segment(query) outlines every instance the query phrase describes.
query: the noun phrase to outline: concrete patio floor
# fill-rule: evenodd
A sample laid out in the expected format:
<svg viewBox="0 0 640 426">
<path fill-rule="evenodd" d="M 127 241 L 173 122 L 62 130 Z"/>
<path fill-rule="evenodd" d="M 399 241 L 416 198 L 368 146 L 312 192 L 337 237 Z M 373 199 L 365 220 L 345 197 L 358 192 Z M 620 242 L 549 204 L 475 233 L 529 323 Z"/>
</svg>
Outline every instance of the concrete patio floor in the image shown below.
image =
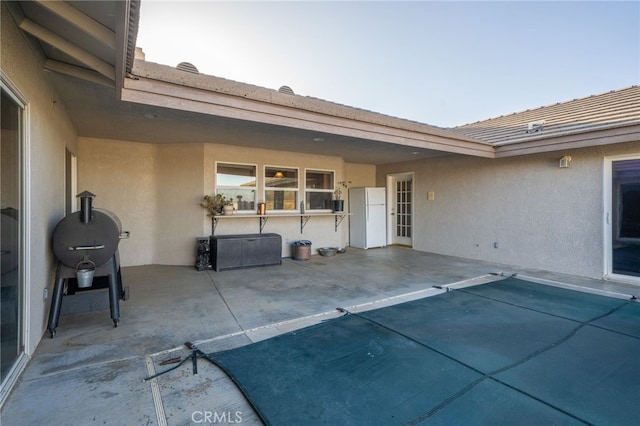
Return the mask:
<svg viewBox="0 0 640 426">
<path fill-rule="evenodd" d="M 61 316 L 55 339 L 45 335 L 21 377 L 2 408 L 0 423 L 5 426 L 29 424 L 82 425 L 182 425 L 224 423 L 262 424 L 235 385 L 217 368 L 203 359 L 198 360 L 198 374 L 193 374 L 191 361 L 153 380 L 144 381 L 144 377 L 175 365 L 160 365 L 161 361 L 176 357 L 183 358 L 191 354 L 183 342 L 192 341 L 205 353 L 235 347 L 318 322 L 339 314 L 335 308 L 370 309 L 426 295 L 436 286 L 465 282 L 473 283 L 497 279 L 495 273 L 518 274 L 594 289 L 630 295 L 640 293 L 638 286 L 584 278 L 419 252 L 399 246 L 367 250 L 349 248 L 345 254 L 329 257 L 314 256 L 308 261 L 283 260 L 282 265 L 220 272 L 198 272 L 192 267 L 155 265 L 123 268 L 123 281 L 130 291 L 130 300 L 120 302 L 120 325 L 114 329 L 108 310 Z"/>
</svg>

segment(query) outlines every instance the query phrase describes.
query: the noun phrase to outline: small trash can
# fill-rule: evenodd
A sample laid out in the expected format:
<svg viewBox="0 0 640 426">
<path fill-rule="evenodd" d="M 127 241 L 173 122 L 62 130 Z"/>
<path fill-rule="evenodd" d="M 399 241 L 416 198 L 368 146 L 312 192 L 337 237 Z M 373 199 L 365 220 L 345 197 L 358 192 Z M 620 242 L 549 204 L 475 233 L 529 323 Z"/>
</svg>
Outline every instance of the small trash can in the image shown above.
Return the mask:
<svg viewBox="0 0 640 426">
<path fill-rule="evenodd" d="M 309 260 L 311 253 L 311 245 L 312 245 L 311 241 L 305 240 L 302 240 L 293 242 L 293 260 Z"/>
</svg>

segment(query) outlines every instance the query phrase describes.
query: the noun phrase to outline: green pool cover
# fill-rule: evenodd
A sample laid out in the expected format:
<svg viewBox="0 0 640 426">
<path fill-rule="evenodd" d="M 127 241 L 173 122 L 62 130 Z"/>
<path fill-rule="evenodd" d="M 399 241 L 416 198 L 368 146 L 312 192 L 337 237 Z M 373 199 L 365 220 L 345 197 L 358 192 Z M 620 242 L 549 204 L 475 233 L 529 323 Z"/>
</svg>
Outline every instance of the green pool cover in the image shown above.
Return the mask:
<svg viewBox="0 0 640 426">
<path fill-rule="evenodd" d="M 235 382 L 267 425 L 311 425 L 315 424 L 368 425 L 424 424 L 429 425 L 566 425 L 574 424 L 640 425 L 640 305 L 637 301 L 612 298 L 538 284 L 515 278 L 447 292 L 439 295 L 362 313 L 349 315 L 243 347 L 209 355 Z"/>
</svg>

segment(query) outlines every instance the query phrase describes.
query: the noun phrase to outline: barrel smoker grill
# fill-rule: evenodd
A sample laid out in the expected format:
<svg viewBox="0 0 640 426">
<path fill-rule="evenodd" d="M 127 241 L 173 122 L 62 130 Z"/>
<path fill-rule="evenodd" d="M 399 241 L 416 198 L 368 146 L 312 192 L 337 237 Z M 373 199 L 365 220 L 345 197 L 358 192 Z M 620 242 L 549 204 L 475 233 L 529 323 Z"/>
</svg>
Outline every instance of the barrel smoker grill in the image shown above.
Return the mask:
<svg viewBox="0 0 640 426">
<path fill-rule="evenodd" d="M 95 194 L 85 191 L 77 196 L 81 199 L 81 210 L 68 215 L 57 224 L 53 234 L 53 250 L 58 262 L 51 306 L 48 323 L 48 328 L 51 338 L 55 336 L 60 314 L 66 281 L 68 294 L 70 294 L 71 282 L 77 279 L 77 288 L 82 290 L 97 288 L 95 278 L 107 276 L 111 318 L 116 328 L 119 321 L 119 299 L 126 300 L 129 293 L 123 287 L 119 264 L 118 245 L 120 239 L 129 237 L 129 232 L 122 232 L 119 219 L 112 213 L 102 209 L 94 209 L 91 204 Z"/>
</svg>

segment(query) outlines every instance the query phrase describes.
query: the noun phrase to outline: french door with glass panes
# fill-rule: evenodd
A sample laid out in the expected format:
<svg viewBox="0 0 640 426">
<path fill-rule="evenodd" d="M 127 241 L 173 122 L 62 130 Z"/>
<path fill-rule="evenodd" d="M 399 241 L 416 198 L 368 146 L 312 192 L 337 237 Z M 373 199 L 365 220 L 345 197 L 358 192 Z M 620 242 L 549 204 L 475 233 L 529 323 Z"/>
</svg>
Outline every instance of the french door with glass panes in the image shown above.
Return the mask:
<svg viewBox="0 0 640 426">
<path fill-rule="evenodd" d="M 402 245 L 412 247 L 412 242 L 414 221 L 413 220 L 413 173 L 402 173 L 388 176 L 388 198 L 389 230 L 391 244 Z"/>
</svg>

